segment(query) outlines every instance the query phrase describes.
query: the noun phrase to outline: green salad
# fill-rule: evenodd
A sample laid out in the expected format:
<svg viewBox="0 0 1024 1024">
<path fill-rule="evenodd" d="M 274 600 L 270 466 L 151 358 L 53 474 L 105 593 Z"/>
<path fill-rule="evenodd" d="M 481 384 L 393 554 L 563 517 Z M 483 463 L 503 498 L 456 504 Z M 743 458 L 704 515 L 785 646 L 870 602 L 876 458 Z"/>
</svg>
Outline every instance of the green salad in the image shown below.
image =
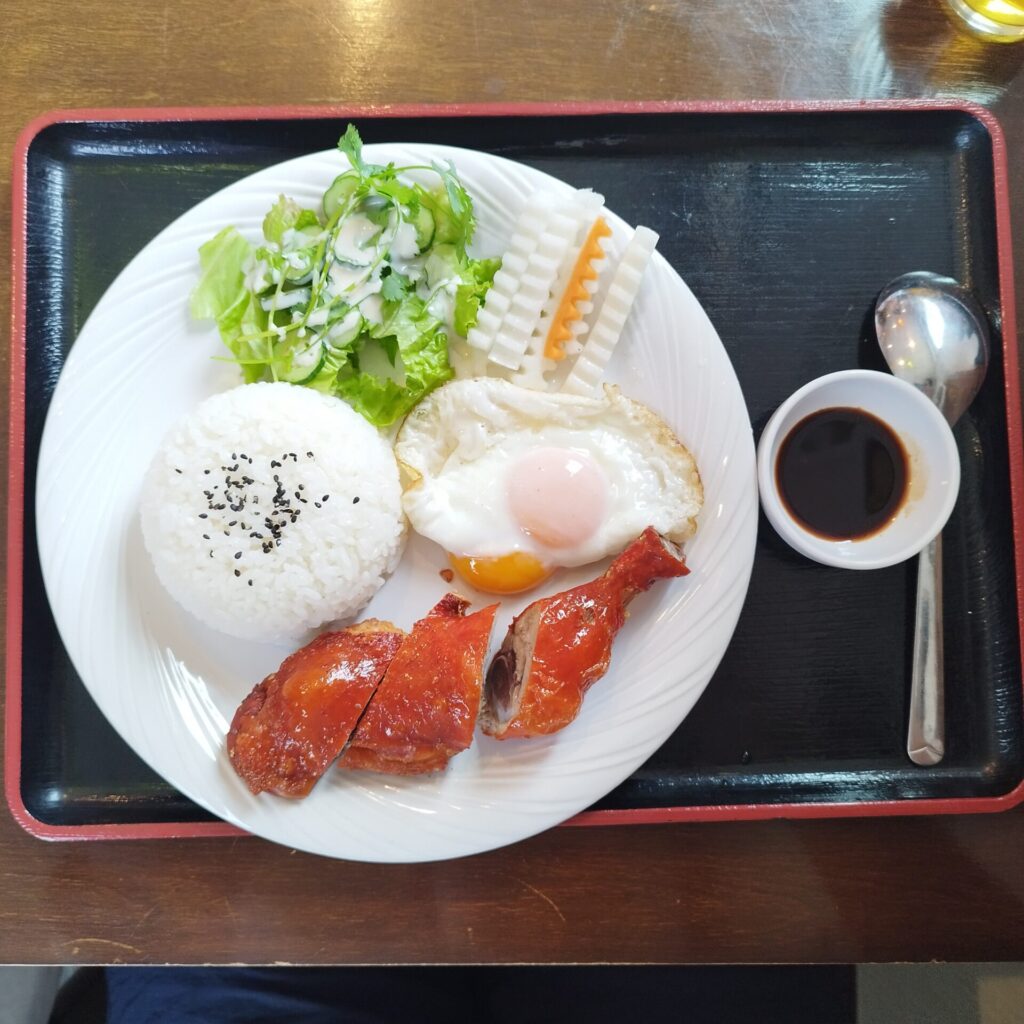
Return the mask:
<svg viewBox="0 0 1024 1024">
<path fill-rule="evenodd" d="M 374 425 L 387 426 L 406 414 L 424 395 L 453 376 L 448 357 L 449 334 L 465 335 L 473 323 L 501 261 L 467 256 L 475 225 L 472 201 L 451 164 L 401 167 L 366 164 L 357 128 L 350 124 L 337 145 L 350 165 L 326 190 L 320 210 L 307 209 L 282 195 L 263 220 L 263 243 L 255 246 L 230 226 L 200 247 L 201 278 L 189 299 L 193 317 L 215 320 L 233 361 L 241 367 L 245 381 L 282 380 L 342 397 Z M 433 189 L 400 177 L 406 171 L 428 172 L 438 180 Z"/>
</svg>

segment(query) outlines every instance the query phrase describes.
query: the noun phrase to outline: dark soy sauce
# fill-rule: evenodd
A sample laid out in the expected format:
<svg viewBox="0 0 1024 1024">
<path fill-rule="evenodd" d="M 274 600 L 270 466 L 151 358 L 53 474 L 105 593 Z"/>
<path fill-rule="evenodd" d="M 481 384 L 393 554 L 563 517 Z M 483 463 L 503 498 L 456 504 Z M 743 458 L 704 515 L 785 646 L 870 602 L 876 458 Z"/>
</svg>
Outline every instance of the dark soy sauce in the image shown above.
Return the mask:
<svg viewBox="0 0 1024 1024">
<path fill-rule="evenodd" d="M 829 540 L 863 539 L 879 531 L 891 520 L 907 496 L 908 462 L 902 443 L 885 422 L 859 408 L 837 407 L 819 411 L 800 420 L 783 441 L 775 463 L 777 488 L 787 509 L 808 530 Z"/>
</svg>

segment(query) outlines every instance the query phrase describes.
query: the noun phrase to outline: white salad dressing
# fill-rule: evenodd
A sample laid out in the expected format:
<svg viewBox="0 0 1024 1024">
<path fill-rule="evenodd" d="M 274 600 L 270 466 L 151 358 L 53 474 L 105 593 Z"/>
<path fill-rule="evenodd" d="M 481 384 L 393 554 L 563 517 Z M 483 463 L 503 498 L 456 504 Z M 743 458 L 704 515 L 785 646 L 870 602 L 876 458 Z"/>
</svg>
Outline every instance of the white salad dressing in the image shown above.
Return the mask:
<svg viewBox="0 0 1024 1024">
<path fill-rule="evenodd" d="M 424 267 L 425 261 L 423 257 L 417 256 L 407 260 L 392 256 L 390 262 L 393 270 L 407 278 L 410 282 L 415 283 L 421 280 L 424 275 Z"/>
<path fill-rule="evenodd" d="M 363 214 L 352 214 L 342 222 L 334 244 L 334 253 L 336 258 L 350 264 L 364 267 L 373 263 L 377 253 L 376 248 L 367 251 L 366 247 L 381 231 L 380 227 Z"/>
<path fill-rule="evenodd" d="M 261 305 L 264 310 L 269 311 L 288 309 L 299 306 L 304 307 L 308 304 L 310 297 L 310 288 L 300 288 L 286 291 L 275 291 L 268 296 L 260 300 Z"/>
<path fill-rule="evenodd" d="M 454 333 L 454 296 L 458 281 L 456 281 L 450 291 L 447 284 L 434 292 L 427 303 L 427 309 L 430 314 L 442 322 L 450 333 Z"/>
<path fill-rule="evenodd" d="M 393 265 L 395 260 L 409 260 L 417 256 L 419 252 L 415 227 L 411 223 L 404 221 L 395 229 L 390 251 Z"/>
<path fill-rule="evenodd" d="M 369 267 L 358 268 L 336 263 L 329 269 L 325 292 L 329 297 L 340 298 L 351 306 L 357 305 L 369 296 L 377 293 L 381 290 L 382 284 L 379 267 L 371 272 Z"/>
<path fill-rule="evenodd" d="M 245 286 L 249 291 L 259 293 L 269 287 L 270 282 L 268 276 L 268 265 L 264 259 L 257 260 L 253 259 L 245 273 L 244 282 Z"/>
<path fill-rule="evenodd" d="M 374 324 L 381 324 L 383 321 L 383 300 L 379 292 L 368 296 L 359 303 L 359 311 L 368 322 Z"/>
<path fill-rule="evenodd" d="M 306 325 L 311 328 L 323 326 L 327 321 L 330 311 L 329 307 L 325 306 L 319 306 L 311 311 L 306 318 Z"/>
<path fill-rule="evenodd" d="M 283 258 L 286 264 L 293 269 L 308 269 L 310 264 L 310 258 L 303 250 L 289 252 L 284 254 Z"/>
</svg>

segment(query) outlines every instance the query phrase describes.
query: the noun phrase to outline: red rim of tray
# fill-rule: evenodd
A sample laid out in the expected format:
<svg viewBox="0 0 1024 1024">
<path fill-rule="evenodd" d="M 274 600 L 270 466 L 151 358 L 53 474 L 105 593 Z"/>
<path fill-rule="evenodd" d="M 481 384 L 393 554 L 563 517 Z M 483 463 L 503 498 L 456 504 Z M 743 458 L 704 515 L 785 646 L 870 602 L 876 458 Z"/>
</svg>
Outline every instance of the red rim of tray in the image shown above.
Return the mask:
<svg viewBox="0 0 1024 1024">
<path fill-rule="evenodd" d="M 223 822 L 50 825 L 29 814 L 21 795 L 22 598 L 25 403 L 26 245 L 27 153 L 36 135 L 52 124 L 94 121 L 130 121 L 141 122 L 262 119 L 511 116 L 692 113 L 720 114 L 962 110 L 986 126 L 992 143 L 998 270 L 1001 304 L 1017 601 L 1022 643 L 1024 649 L 1024 456 L 1014 295 L 1006 148 L 1000 123 L 986 108 L 964 101 L 904 100 L 898 101 L 802 102 L 772 101 L 722 102 L 678 102 L 674 101 L 334 106 L 279 106 L 156 108 L 96 108 L 51 111 L 35 118 L 21 131 L 14 149 L 12 183 L 12 298 L 9 435 L 4 776 L 6 800 L 16 821 L 31 835 L 50 840 L 125 839 L 244 835 L 244 830 Z M 586 811 L 567 821 L 567 825 L 624 825 L 681 822 L 979 813 L 1001 812 L 1024 802 L 1024 782 L 999 797 L 753 805 L 722 805 Z"/>
</svg>

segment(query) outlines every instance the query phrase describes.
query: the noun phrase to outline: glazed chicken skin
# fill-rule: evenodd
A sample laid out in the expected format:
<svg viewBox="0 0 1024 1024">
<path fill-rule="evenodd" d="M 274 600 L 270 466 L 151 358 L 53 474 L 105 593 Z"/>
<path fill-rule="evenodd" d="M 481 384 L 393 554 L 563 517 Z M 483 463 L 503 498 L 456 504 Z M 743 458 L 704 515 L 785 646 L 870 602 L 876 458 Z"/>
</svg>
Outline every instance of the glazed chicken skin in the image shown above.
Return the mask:
<svg viewBox="0 0 1024 1024">
<path fill-rule="evenodd" d="M 342 750 L 403 641 L 405 633 L 388 622 L 370 619 L 344 630 L 326 633 L 286 658 L 278 670 L 259 683 L 236 710 L 227 738 L 227 750 L 233 767 L 254 794 L 265 791 L 296 799 L 306 796 Z"/>
<path fill-rule="evenodd" d="M 674 545 L 649 527 L 618 556 L 601 578 L 533 603 L 513 620 L 501 648 L 489 668 L 481 722 L 484 733 L 500 739 L 533 737 L 558 732 L 577 717 L 587 690 L 607 671 L 614 637 L 626 619 L 626 607 L 636 595 L 649 589 L 657 580 L 685 575 L 689 571 Z"/>
<path fill-rule="evenodd" d="M 449 593 L 422 619 L 417 621 L 395 656 L 339 763 L 342 768 L 371 770 L 393 774 L 424 774 L 445 769 L 450 758 L 471 745 L 480 707 L 484 665 L 497 604 L 466 616 L 467 599 Z"/>
</svg>

